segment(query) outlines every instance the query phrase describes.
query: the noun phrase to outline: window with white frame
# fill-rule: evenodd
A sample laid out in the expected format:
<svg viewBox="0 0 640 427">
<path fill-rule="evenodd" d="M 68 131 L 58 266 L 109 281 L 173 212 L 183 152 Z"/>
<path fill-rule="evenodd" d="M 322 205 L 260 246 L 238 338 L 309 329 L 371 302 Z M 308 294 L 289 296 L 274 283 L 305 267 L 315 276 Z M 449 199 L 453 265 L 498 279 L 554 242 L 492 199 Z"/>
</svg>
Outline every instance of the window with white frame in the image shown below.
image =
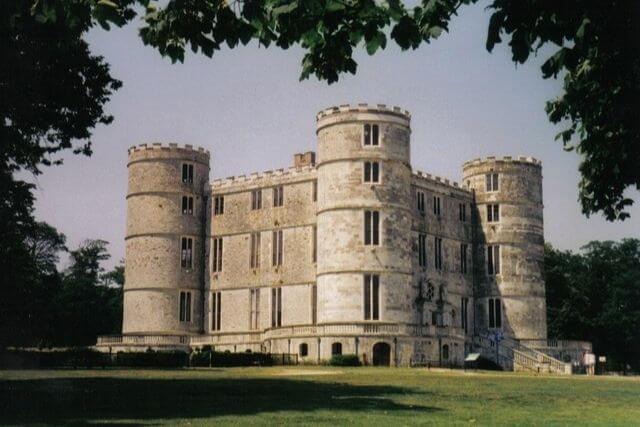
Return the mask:
<svg viewBox="0 0 640 427">
<path fill-rule="evenodd" d="M 486 191 L 489 192 L 494 192 L 499 190 L 499 174 L 495 173 L 490 173 L 485 175 Z"/>
<path fill-rule="evenodd" d="M 487 271 L 489 275 L 493 275 L 500 274 L 500 245 L 487 245 Z"/>
<path fill-rule="evenodd" d="M 256 330 L 254 329 L 259 329 L 259 324 L 260 302 L 260 288 L 256 289 L 250 289 L 250 310 L 249 329 Z"/>
<path fill-rule="evenodd" d="M 180 292 L 180 297 L 179 318 L 180 322 L 191 322 L 191 292 Z"/>
<path fill-rule="evenodd" d="M 364 245 L 379 245 L 380 238 L 379 233 L 379 222 L 380 216 L 379 211 L 375 211 L 366 210 L 364 213 Z"/>
<path fill-rule="evenodd" d="M 186 269 L 191 269 L 193 266 L 193 238 L 189 237 L 181 237 L 181 268 Z"/>
<path fill-rule="evenodd" d="M 272 233 L 272 266 L 281 266 L 283 262 L 283 230 L 274 230 Z"/>
<path fill-rule="evenodd" d="M 273 207 L 281 207 L 283 206 L 284 194 L 284 187 L 282 186 L 278 186 L 273 188 Z"/>
<path fill-rule="evenodd" d="M 373 161 L 364 161 L 364 175 L 363 179 L 364 183 L 379 183 L 379 162 Z"/>
<path fill-rule="evenodd" d="M 193 215 L 194 199 L 192 196 L 182 196 L 182 214 L 185 215 Z"/>
<path fill-rule="evenodd" d="M 379 320 L 379 275 L 373 274 L 364 274 L 364 320 Z"/>
<path fill-rule="evenodd" d="M 487 222 L 499 222 L 500 218 L 500 213 L 499 204 L 488 204 L 487 207 Z"/>
<path fill-rule="evenodd" d="M 280 327 L 282 324 L 282 290 L 281 286 L 276 288 L 272 288 L 271 301 L 271 327 Z"/>
<path fill-rule="evenodd" d="M 254 210 L 258 210 L 262 208 L 262 191 L 261 189 L 251 190 L 251 209 Z"/>
<path fill-rule="evenodd" d="M 379 146 L 379 125 L 375 124 L 364 124 L 363 129 L 363 144 L 366 146 Z"/>
<path fill-rule="evenodd" d="M 502 307 L 500 298 L 488 298 L 488 318 L 489 328 L 502 328 Z"/>
</svg>

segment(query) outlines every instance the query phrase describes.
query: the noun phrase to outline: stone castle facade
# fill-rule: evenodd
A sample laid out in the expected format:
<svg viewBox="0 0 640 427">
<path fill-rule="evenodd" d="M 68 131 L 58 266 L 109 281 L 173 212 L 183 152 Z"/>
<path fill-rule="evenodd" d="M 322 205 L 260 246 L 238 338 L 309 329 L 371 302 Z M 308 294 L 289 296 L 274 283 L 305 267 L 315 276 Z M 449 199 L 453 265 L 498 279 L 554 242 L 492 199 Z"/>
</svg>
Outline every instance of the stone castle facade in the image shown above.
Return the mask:
<svg viewBox="0 0 640 427">
<path fill-rule="evenodd" d="M 296 353 L 303 361 L 318 363 L 336 354 L 356 354 L 364 363 L 403 365 L 428 362 L 460 364 L 479 341 L 499 331 L 510 341 L 544 343 L 547 337 L 543 258 L 543 211 L 541 162 L 528 156 L 478 159 L 464 163 L 461 184 L 413 170 L 410 157 L 410 113 L 397 107 L 363 104 L 325 109 L 317 115 L 317 151 L 295 155 L 292 168 L 210 181 L 210 156 L 208 151 L 190 146 L 146 144 L 129 149 L 123 335 L 116 340 L 103 339 L 98 345 L 177 347 L 212 345 L 216 350 Z"/>
</svg>

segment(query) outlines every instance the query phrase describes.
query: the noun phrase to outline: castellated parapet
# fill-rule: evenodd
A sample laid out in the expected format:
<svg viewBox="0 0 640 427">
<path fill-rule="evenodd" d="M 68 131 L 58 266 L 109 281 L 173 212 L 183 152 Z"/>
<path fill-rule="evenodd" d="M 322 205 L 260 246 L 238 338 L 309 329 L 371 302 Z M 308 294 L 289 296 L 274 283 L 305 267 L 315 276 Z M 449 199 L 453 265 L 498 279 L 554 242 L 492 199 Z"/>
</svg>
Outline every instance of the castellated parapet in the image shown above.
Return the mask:
<svg viewBox="0 0 640 427">
<path fill-rule="evenodd" d="M 209 181 L 209 152 L 203 149 L 175 144 L 144 144 L 129 149 L 128 168 L 127 217 L 123 334 L 188 334 L 202 332 L 202 300 L 204 257 L 204 242 L 203 235 L 207 197 L 205 190 Z M 189 322 L 180 321 L 177 309 L 188 294 L 191 313 Z M 183 239 L 188 239 L 190 248 L 182 248 Z M 187 254 L 190 262 L 182 266 L 182 259 Z"/>
<path fill-rule="evenodd" d="M 180 348 L 212 345 L 217 351 L 295 353 L 305 362 L 320 363 L 335 354 L 355 353 L 364 363 L 382 365 L 442 364 L 459 366 L 469 351 L 496 351 L 487 341 L 496 331 L 521 342 L 546 343 L 546 310 L 543 277 L 543 215 L 541 162 L 528 156 L 476 159 L 464 163 L 462 183 L 411 169 L 411 113 L 401 108 L 374 103 L 329 107 L 316 115 L 317 152 L 296 153 L 291 167 L 209 181 L 209 152 L 202 148 L 172 144 L 145 144 L 129 148 L 123 337 L 100 339 L 103 346 Z M 512 367 L 514 362 L 500 361 L 503 366 Z"/>
</svg>

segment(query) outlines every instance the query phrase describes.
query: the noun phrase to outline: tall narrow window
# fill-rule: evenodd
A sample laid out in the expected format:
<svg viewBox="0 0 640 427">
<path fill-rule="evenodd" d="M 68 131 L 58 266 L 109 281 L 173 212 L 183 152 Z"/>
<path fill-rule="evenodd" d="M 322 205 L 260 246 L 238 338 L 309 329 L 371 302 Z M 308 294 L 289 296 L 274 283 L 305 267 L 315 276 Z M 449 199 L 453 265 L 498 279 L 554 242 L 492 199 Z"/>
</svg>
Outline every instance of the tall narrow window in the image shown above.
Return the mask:
<svg viewBox="0 0 640 427">
<path fill-rule="evenodd" d="M 193 164 L 189 164 L 185 163 L 183 164 L 182 165 L 182 182 L 185 183 L 193 183 L 194 177 L 194 168 Z"/>
<path fill-rule="evenodd" d="M 489 192 L 497 191 L 499 190 L 498 179 L 498 174 L 496 173 L 485 174 L 486 187 L 486 191 Z"/>
<path fill-rule="evenodd" d="M 284 190 L 283 186 L 273 187 L 273 206 L 275 207 L 279 207 L 283 206 L 283 202 L 284 198 L 283 193 L 284 195 Z"/>
<path fill-rule="evenodd" d="M 179 320 L 182 322 L 191 322 L 191 292 L 180 292 L 180 305 Z"/>
<path fill-rule="evenodd" d="M 434 261 L 435 269 L 438 270 L 442 270 L 442 239 L 437 237 L 435 237 L 434 242 Z"/>
<path fill-rule="evenodd" d="M 260 189 L 255 189 L 257 190 L 252 190 L 251 195 L 251 206 L 252 210 L 258 210 L 262 208 L 262 190 Z"/>
<path fill-rule="evenodd" d="M 259 329 L 259 320 L 260 298 L 260 289 L 250 289 L 250 310 L 249 329 Z"/>
<path fill-rule="evenodd" d="M 278 287 L 279 288 L 272 288 L 272 296 L 271 300 L 272 316 L 272 327 L 280 327 L 282 324 L 282 288 Z"/>
<path fill-rule="evenodd" d="M 214 199 L 214 215 L 222 215 L 224 212 L 224 196 L 215 196 Z"/>
<path fill-rule="evenodd" d="M 460 272 L 463 274 L 467 274 L 467 256 L 468 244 L 461 244 L 460 247 Z"/>
<path fill-rule="evenodd" d="M 311 246 L 312 244 L 311 251 L 311 255 L 312 261 L 313 263 L 317 262 L 317 227 L 314 225 L 312 228 L 312 239 Z"/>
<path fill-rule="evenodd" d="M 220 237 L 216 238 L 213 238 L 212 251 L 212 272 L 222 272 L 223 252 L 223 239 Z"/>
<path fill-rule="evenodd" d="M 371 274 L 364 274 L 364 320 L 379 320 L 379 275 Z"/>
<path fill-rule="evenodd" d="M 461 326 L 466 334 L 468 331 L 468 298 L 462 296 L 461 301 Z"/>
<path fill-rule="evenodd" d="M 379 211 L 370 211 L 368 210 L 364 212 L 364 245 L 379 245 Z"/>
<path fill-rule="evenodd" d="M 464 203 L 459 203 L 459 220 L 463 222 L 466 222 L 466 204 Z"/>
<path fill-rule="evenodd" d="M 283 230 L 277 230 L 272 232 L 272 266 L 281 266 L 283 261 Z"/>
<path fill-rule="evenodd" d="M 441 214 L 441 198 L 438 196 L 434 196 L 433 199 L 433 211 L 436 216 L 440 216 Z"/>
<path fill-rule="evenodd" d="M 363 144 L 366 146 L 379 146 L 379 125 L 375 124 L 365 124 L 363 134 Z"/>
<path fill-rule="evenodd" d="M 419 266 L 424 267 L 428 266 L 427 265 L 427 261 L 426 240 L 427 236 L 426 235 L 421 233 L 418 237 Z"/>
<path fill-rule="evenodd" d="M 219 331 L 221 328 L 221 292 L 214 292 L 212 295 L 212 331 Z"/>
<path fill-rule="evenodd" d="M 417 208 L 420 213 L 424 214 L 425 212 L 425 193 L 422 191 L 417 191 L 416 194 L 417 204 Z"/>
<path fill-rule="evenodd" d="M 191 269 L 193 266 L 193 259 L 192 255 L 193 251 L 193 238 L 187 237 L 181 237 L 181 268 L 186 269 Z"/>
<path fill-rule="evenodd" d="M 260 256 L 261 236 L 260 232 L 251 233 L 250 240 L 251 247 L 250 250 L 250 268 L 255 269 L 260 268 Z"/>
<path fill-rule="evenodd" d="M 364 164 L 364 177 L 363 181 L 366 183 L 379 183 L 379 162 L 375 162 L 365 161 Z"/>
<path fill-rule="evenodd" d="M 485 207 L 487 207 L 487 222 L 498 222 L 500 217 L 499 210 L 499 204 L 489 204 Z"/>
<path fill-rule="evenodd" d="M 489 328 L 502 328 L 502 313 L 501 300 L 498 298 L 491 298 L 488 300 Z"/>
<path fill-rule="evenodd" d="M 489 275 L 493 275 L 500 274 L 500 245 L 487 245 L 487 271 Z"/>
<path fill-rule="evenodd" d="M 194 198 L 190 196 L 182 196 L 182 214 L 185 215 L 193 215 L 193 212 Z"/>
<path fill-rule="evenodd" d="M 316 324 L 317 322 L 317 285 L 312 285 L 311 288 L 311 320 L 312 324 Z"/>
<path fill-rule="evenodd" d="M 313 181 L 312 186 L 312 201 L 317 201 L 317 192 L 318 190 L 317 181 Z"/>
</svg>

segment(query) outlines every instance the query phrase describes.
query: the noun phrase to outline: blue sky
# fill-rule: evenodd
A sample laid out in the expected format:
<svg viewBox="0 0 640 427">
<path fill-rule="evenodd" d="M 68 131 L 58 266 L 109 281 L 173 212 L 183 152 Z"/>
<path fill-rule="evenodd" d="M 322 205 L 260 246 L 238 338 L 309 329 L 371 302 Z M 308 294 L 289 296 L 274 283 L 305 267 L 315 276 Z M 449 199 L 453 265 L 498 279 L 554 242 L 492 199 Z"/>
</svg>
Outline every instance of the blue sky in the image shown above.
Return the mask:
<svg viewBox="0 0 640 427">
<path fill-rule="evenodd" d="M 294 153 L 315 149 L 315 114 L 320 110 L 337 104 L 366 102 L 400 106 L 412 112 L 412 167 L 458 181 L 463 161 L 490 155 L 531 155 L 543 161 L 546 240 L 563 249 L 576 249 L 591 240 L 616 239 L 640 235 L 640 207 L 634 206 L 631 219 L 621 223 L 609 223 L 599 216 L 588 219 L 582 215 L 577 201 L 578 155 L 565 152 L 553 136 L 562 128 L 550 124 L 544 111 L 545 101 L 561 94 L 561 81 L 542 79 L 539 69 L 544 53 L 516 68 L 506 46 L 498 46 L 491 55 L 484 48 L 489 15 L 482 4 L 463 8 L 453 22 L 449 33 L 415 51 L 402 52 L 391 43 L 383 52 L 370 57 L 361 49 L 355 57 L 359 65 L 356 76 L 347 75 L 332 86 L 314 79 L 298 82 L 302 49 L 261 48 L 256 44 L 216 53 L 213 58 L 189 54 L 184 64 L 172 64 L 151 48 L 143 45 L 137 34 L 138 23 L 107 32 L 96 28 L 87 36 L 93 52 L 104 56 L 111 65 L 113 75 L 125 83 L 106 107 L 116 120 L 109 126 L 99 126 L 94 133 L 94 153 L 91 158 L 66 156 L 64 166 L 48 168 L 38 179 L 36 215 L 65 233 L 72 248 L 87 237 L 109 240 L 113 263 L 124 257 L 126 170 L 127 147 L 146 142 L 175 142 L 203 146 L 212 152 L 211 179 L 289 166 Z M 629 197 L 640 201 L 638 191 L 629 191 Z"/>
</svg>

